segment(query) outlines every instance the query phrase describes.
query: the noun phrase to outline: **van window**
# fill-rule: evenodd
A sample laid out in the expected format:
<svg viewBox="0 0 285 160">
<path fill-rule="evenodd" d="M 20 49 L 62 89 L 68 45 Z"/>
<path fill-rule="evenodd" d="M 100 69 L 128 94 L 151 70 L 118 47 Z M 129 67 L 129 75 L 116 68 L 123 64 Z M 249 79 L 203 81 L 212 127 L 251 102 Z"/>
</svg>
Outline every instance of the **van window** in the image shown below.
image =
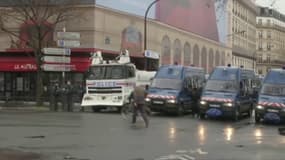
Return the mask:
<svg viewBox="0 0 285 160">
<path fill-rule="evenodd" d="M 263 86 L 261 90 L 261 94 L 265 95 L 276 96 L 283 96 L 281 97 L 285 96 L 285 84 L 282 85 L 278 84 L 263 84 Z"/>
<path fill-rule="evenodd" d="M 175 79 L 181 79 L 182 75 L 182 67 L 177 66 L 179 67 L 172 66 L 174 67 L 164 66 L 162 66 L 157 73 L 156 78 L 160 78 Z"/>
<path fill-rule="evenodd" d="M 285 84 L 285 72 L 280 72 L 274 71 L 274 72 L 272 71 L 270 72 L 269 72 L 264 81 L 264 83 L 280 84 Z"/>
<path fill-rule="evenodd" d="M 128 65 L 127 69 L 127 73 L 129 78 L 134 77 L 135 77 L 135 71 L 134 67 L 129 67 Z"/>
<path fill-rule="evenodd" d="M 226 69 L 221 68 L 219 69 L 215 69 L 213 73 L 211 74 L 210 79 L 213 80 L 222 80 L 227 81 L 234 80 L 238 79 L 238 71 L 237 69 L 229 68 L 224 68 Z"/>
<path fill-rule="evenodd" d="M 160 89 L 164 89 L 179 90 L 182 88 L 182 80 L 170 79 L 158 79 L 156 78 L 152 81 L 151 86 L 151 87 Z"/>
<path fill-rule="evenodd" d="M 237 87 L 237 83 L 236 81 L 232 81 L 216 80 L 208 80 L 207 85 L 206 83 L 205 89 L 206 91 L 210 91 L 225 92 L 237 92 L 238 88 Z"/>
</svg>

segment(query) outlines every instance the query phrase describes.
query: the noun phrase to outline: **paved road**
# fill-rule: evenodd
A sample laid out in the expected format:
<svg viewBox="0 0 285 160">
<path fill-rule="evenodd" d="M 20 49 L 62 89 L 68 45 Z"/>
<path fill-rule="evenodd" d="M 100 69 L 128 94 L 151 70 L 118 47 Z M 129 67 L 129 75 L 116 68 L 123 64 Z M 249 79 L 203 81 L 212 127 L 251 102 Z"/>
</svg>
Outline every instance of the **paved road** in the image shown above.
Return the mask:
<svg viewBox="0 0 285 160">
<path fill-rule="evenodd" d="M 255 125 L 251 123 L 252 119 L 246 118 L 236 123 L 229 120 L 200 120 L 192 117 L 191 115 L 182 117 L 175 117 L 163 115 L 154 115 L 151 119 L 149 128 L 145 129 L 141 120 L 136 126 L 132 126 L 117 113 L 101 113 L 97 114 L 89 113 L 34 113 L 30 112 L 22 113 L 2 112 L 0 115 L 0 148 L 20 150 L 43 154 L 46 160 L 80 159 L 89 160 L 192 160 L 278 160 L 283 160 L 285 148 L 285 136 L 279 135 L 278 128 L 283 126 L 263 125 Z"/>
</svg>

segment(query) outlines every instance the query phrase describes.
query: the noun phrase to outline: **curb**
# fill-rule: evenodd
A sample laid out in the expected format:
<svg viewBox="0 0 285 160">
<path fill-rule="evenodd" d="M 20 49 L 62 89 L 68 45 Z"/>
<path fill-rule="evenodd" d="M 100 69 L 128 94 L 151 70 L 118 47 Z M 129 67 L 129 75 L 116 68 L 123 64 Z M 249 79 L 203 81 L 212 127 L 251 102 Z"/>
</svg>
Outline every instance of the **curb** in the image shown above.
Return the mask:
<svg viewBox="0 0 285 160">
<path fill-rule="evenodd" d="M 43 112 L 50 111 L 50 109 L 46 107 L 0 107 L 0 111 L 38 111 Z"/>
</svg>

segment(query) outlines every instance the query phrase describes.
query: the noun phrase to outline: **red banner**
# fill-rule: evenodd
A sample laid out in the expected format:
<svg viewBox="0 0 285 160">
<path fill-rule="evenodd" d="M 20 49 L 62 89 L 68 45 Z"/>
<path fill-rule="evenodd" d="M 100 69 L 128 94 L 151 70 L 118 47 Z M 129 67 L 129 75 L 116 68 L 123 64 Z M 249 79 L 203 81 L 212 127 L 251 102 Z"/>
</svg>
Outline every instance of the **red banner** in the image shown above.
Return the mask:
<svg viewBox="0 0 285 160">
<path fill-rule="evenodd" d="M 156 8 L 155 18 L 160 21 L 167 24 L 171 25 L 184 30 L 195 33 L 210 39 L 217 41 L 219 41 L 218 31 L 217 26 L 216 20 L 215 5 L 214 1 L 208 0 L 162 0 L 157 3 Z"/>
</svg>

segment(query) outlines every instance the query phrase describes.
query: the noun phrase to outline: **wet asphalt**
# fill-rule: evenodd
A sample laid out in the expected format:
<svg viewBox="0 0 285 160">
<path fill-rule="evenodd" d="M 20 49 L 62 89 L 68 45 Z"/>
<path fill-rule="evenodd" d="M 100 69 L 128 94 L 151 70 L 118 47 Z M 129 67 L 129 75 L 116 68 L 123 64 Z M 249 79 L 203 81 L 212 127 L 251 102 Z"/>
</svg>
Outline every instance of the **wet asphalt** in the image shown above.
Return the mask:
<svg viewBox="0 0 285 160">
<path fill-rule="evenodd" d="M 157 114 L 150 117 L 150 124 L 149 128 L 145 128 L 143 123 L 140 119 L 136 125 L 131 125 L 129 120 L 124 119 L 119 113 L 67 113 L 61 112 L 57 113 L 43 112 L 0 112 L 0 148 L 18 150 L 25 152 L 32 152 L 41 154 L 43 160 L 285 160 L 285 137 L 279 134 L 278 129 L 284 127 L 284 125 L 254 124 L 252 118 L 246 117 L 236 123 L 227 119 L 201 120 L 190 115 L 179 117 L 169 115 Z"/>
</svg>

